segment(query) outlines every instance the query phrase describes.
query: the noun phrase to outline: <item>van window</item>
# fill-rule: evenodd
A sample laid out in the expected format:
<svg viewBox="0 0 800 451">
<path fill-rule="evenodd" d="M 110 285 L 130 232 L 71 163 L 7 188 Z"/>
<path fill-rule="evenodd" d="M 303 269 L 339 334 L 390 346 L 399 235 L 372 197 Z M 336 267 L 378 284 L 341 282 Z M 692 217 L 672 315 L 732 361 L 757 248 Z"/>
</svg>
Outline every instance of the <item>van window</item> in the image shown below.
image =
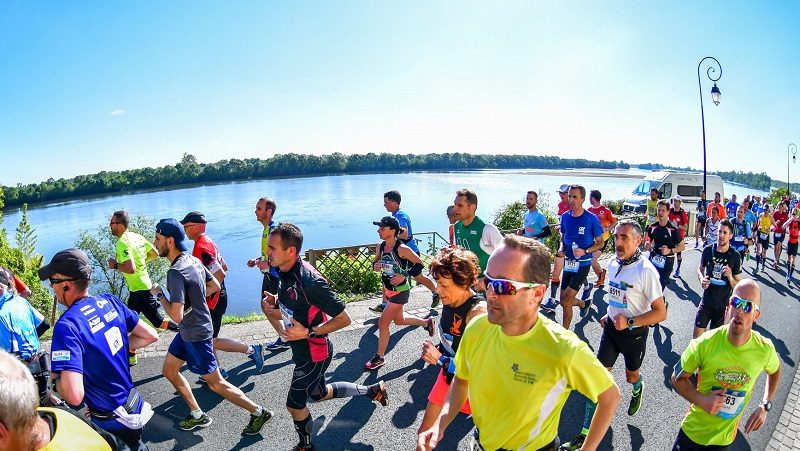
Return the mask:
<svg viewBox="0 0 800 451">
<path fill-rule="evenodd" d="M 633 192 L 634 195 L 645 196 L 649 196 L 651 189 L 658 186 L 659 181 L 653 180 L 642 180 L 641 182 Z"/>
<path fill-rule="evenodd" d="M 686 185 L 677 185 L 677 192 L 680 196 L 685 197 L 694 197 L 699 198 L 701 192 L 703 188 L 702 186 Z"/>
<path fill-rule="evenodd" d="M 660 198 L 664 199 L 668 199 L 672 197 L 672 184 L 670 183 L 664 183 L 660 188 Z"/>
</svg>

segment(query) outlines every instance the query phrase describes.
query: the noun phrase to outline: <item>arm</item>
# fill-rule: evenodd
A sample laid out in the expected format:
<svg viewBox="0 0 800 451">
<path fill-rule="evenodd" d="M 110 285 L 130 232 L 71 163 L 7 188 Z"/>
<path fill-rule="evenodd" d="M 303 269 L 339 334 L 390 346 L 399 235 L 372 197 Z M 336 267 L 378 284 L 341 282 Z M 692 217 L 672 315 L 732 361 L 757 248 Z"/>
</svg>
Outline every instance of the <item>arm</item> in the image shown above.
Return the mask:
<svg viewBox="0 0 800 451">
<path fill-rule="evenodd" d="M 667 316 L 667 310 L 663 295 L 651 303 L 651 310 L 640 315 L 632 317 L 634 321 L 634 326 L 648 326 L 656 324 L 665 320 Z M 624 314 L 619 314 L 614 319 L 614 325 L 617 330 L 623 330 L 628 328 L 627 319 L 628 319 Z"/>
<path fill-rule="evenodd" d="M 317 336 L 326 335 L 341 329 L 350 325 L 352 321 L 347 311 L 343 310 L 342 312 L 324 323 L 313 327 L 314 331 Z M 287 341 L 293 341 L 307 339 L 309 338 L 310 329 L 305 327 L 293 318 L 291 318 L 294 327 L 285 328 L 280 335 Z"/>
<path fill-rule="evenodd" d="M 575 257 L 579 258 L 587 254 L 590 254 L 602 248 L 604 243 L 601 235 L 596 237 L 593 245 L 588 248 L 584 250 L 578 248 L 574 253 Z M 578 255 L 579 252 L 582 255 Z"/>
<path fill-rule="evenodd" d="M 150 249 L 147 254 L 146 257 L 146 262 L 150 262 L 159 256 L 156 250 L 154 249 Z"/>
<path fill-rule="evenodd" d="M 693 373 L 682 369 L 680 363 L 678 363 L 671 378 L 673 387 L 678 394 L 691 403 L 699 407 L 712 415 L 716 415 L 724 404 L 725 398 L 723 394 L 726 389 L 720 389 L 705 395 L 700 394 L 690 379 Z"/>
<path fill-rule="evenodd" d="M 552 235 L 552 232 L 549 225 L 544 225 L 542 229 L 542 232 L 536 235 L 534 235 L 534 238 L 544 238 Z"/>
<path fill-rule="evenodd" d="M 155 329 L 147 324 L 143 321 L 139 320 L 136 326 L 129 334 L 129 345 L 131 349 L 141 349 L 157 341 L 158 339 L 158 335 Z"/>
<path fill-rule="evenodd" d="M 614 384 L 599 395 L 594 417 L 590 426 L 588 434 L 581 449 L 584 451 L 591 451 L 596 450 L 607 431 L 612 421 L 620 401 L 620 393 L 618 385 Z"/>
<path fill-rule="evenodd" d="M 50 328 L 50 324 L 47 320 L 43 318 L 41 322 L 36 328 L 36 332 L 38 337 L 41 338 L 44 333 Z"/>
<path fill-rule="evenodd" d="M 435 449 L 445 430 L 456 416 L 466 400 L 468 396 L 468 381 L 461 379 L 456 375 L 452 382 L 446 399 L 440 414 L 429 430 L 423 431 L 418 435 L 417 448 L 418 451 L 426 451 Z"/>
<path fill-rule="evenodd" d="M 84 390 L 83 375 L 77 372 L 68 370 L 60 371 L 60 377 L 57 378 L 56 389 L 63 399 L 71 406 L 78 406 L 82 404 L 84 397 Z"/>
<path fill-rule="evenodd" d="M 161 287 L 155 284 L 154 284 L 150 291 L 159 301 L 168 315 L 174 322 L 179 323 L 183 320 L 183 304 L 177 302 L 173 303 L 165 296 Z"/>
<path fill-rule="evenodd" d="M 132 258 L 122 263 L 118 263 L 113 259 L 109 259 L 109 265 L 111 269 L 116 269 L 121 272 L 127 274 L 132 274 L 136 271 L 136 266 Z"/>
<path fill-rule="evenodd" d="M 218 281 L 216 277 L 212 277 L 210 280 L 206 281 L 206 295 L 207 297 L 212 295 L 220 291 L 221 287 L 221 285 L 219 281 Z"/>
<path fill-rule="evenodd" d="M 765 393 L 764 399 L 761 404 L 751 415 L 746 424 L 745 431 L 747 433 L 753 432 L 759 430 L 765 422 L 767 412 L 763 404 L 767 401 L 771 402 L 774 398 L 776 393 L 780 377 L 781 370 L 779 365 L 777 370 L 773 374 L 769 374 L 766 380 L 764 393 Z"/>
</svg>

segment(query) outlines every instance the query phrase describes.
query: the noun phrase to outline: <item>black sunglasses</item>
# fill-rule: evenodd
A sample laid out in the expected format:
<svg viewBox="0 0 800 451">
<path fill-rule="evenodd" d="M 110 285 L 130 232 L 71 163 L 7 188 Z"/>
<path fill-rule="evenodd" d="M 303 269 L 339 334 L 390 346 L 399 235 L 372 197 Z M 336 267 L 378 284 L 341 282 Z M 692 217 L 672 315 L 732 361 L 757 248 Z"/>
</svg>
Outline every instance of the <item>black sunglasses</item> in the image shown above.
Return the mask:
<svg viewBox="0 0 800 451">
<path fill-rule="evenodd" d="M 63 279 L 55 278 L 49 278 L 48 280 L 51 286 L 52 286 L 65 282 L 78 280 L 79 279 L 73 278 L 61 278 Z"/>
</svg>

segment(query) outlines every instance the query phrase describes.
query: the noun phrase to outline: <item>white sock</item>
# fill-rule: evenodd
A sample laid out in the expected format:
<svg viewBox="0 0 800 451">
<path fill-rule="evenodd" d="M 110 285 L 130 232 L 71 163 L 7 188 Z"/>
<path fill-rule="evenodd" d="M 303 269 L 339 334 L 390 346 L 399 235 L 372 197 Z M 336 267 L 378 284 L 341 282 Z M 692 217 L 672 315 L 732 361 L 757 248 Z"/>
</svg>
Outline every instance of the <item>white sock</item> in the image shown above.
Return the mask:
<svg viewBox="0 0 800 451">
<path fill-rule="evenodd" d="M 196 410 L 192 410 L 191 413 L 192 417 L 195 419 L 200 419 L 202 416 L 203 415 L 203 411 L 200 409 Z"/>
<path fill-rule="evenodd" d="M 263 408 L 260 406 L 258 406 L 256 410 L 256 411 L 251 413 L 252 416 L 259 416 L 263 414 Z"/>
</svg>

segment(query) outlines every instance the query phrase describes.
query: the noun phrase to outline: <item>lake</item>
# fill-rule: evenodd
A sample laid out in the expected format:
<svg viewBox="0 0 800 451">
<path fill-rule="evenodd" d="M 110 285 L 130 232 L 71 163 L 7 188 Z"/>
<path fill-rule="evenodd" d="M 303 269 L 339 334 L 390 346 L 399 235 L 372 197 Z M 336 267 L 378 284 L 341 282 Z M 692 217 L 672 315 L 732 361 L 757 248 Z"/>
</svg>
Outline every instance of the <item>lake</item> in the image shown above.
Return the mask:
<svg viewBox="0 0 800 451">
<path fill-rule="evenodd" d="M 447 237 L 446 207 L 453 202 L 457 190 L 466 186 L 478 194 L 478 215 L 491 222 L 494 212 L 504 204 L 523 199 L 529 189 L 536 190 L 553 210 L 558 200 L 556 189 L 563 183 L 577 183 L 601 191 L 604 199 L 616 200 L 627 197 L 647 172 L 638 170 L 618 171 L 594 170 L 571 171 L 525 170 L 482 170 L 476 171 L 338 175 L 250 181 L 196 186 L 74 200 L 30 207 L 27 218 L 38 236 L 37 249 L 48 261 L 56 251 L 74 246 L 79 231 L 107 227 L 110 214 L 123 208 L 132 214 L 145 214 L 157 220 L 168 217 L 180 219 L 191 210 L 203 211 L 208 219 L 207 234 L 217 243 L 229 266 L 226 283 L 229 293 L 228 313 L 237 314 L 259 311 L 260 272 L 245 265 L 247 260 L 259 255 L 261 226 L 255 219 L 254 211 L 257 200 L 264 195 L 277 202 L 276 221 L 294 221 L 304 232 L 304 248 L 324 248 L 377 242 L 376 226 L 371 223 L 387 214 L 383 206 L 383 192 L 398 189 L 404 197 L 401 206 L 411 217 L 414 233 L 436 231 Z M 21 216 L 20 210 L 5 211 L 3 224 L 11 241 Z M 740 199 L 749 193 L 765 194 L 758 191 L 725 183 L 725 196 L 735 193 Z"/>
</svg>

